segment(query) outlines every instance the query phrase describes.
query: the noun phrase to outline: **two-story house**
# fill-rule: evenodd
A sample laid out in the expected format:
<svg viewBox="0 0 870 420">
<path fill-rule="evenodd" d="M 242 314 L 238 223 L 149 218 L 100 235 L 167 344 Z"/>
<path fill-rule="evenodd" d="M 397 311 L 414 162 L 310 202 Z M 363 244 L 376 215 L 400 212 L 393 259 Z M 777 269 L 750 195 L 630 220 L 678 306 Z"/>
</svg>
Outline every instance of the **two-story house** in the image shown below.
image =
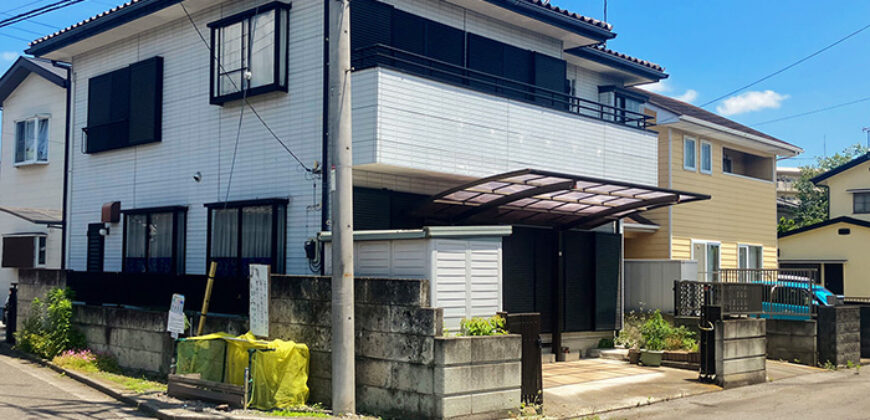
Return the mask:
<svg viewBox="0 0 870 420">
<path fill-rule="evenodd" d="M 810 268 L 818 270 L 821 283 L 833 293 L 845 297 L 845 301 L 865 303 L 870 300 L 870 261 L 867 257 L 867 248 L 870 243 L 870 160 L 870 152 L 811 179 L 814 184 L 827 190 L 829 199 L 829 220 L 779 234 L 780 260 L 781 267 Z"/>
<path fill-rule="evenodd" d="M 580 344 L 558 344 L 560 332 L 573 333 L 593 346 L 620 326 L 622 237 L 617 220 L 640 211 L 706 197 L 658 187 L 658 138 L 641 108 L 648 96 L 625 88 L 666 78 L 663 67 L 599 46 L 616 35 L 609 24 L 535 0 L 353 0 L 351 12 L 355 230 L 417 229 L 431 225 L 512 225 L 512 232 L 497 244 L 493 265 L 476 272 L 463 264 L 449 283 L 433 277 L 434 305 L 447 305 L 445 296 L 458 296 L 455 316 L 491 315 L 494 311 L 544 312 L 544 332 L 554 332 L 554 351 Z M 215 292 L 240 284 L 237 308 L 246 308 L 244 275 L 250 262 L 268 263 L 276 273 L 320 273 L 317 233 L 329 230 L 329 163 L 326 126 L 326 2 L 315 0 L 277 1 L 136 0 L 33 42 L 28 53 L 72 62 L 72 95 L 67 264 L 70 269 L 178 276 L 204 273 L 210 261 L 218 261 L 218 276 L 226 279 Z M 495 288 L 474 289 L 475 276 L 495 276 Z M 484 310 L 474 310 L 475 293 L 495 301 Z"/>
<path fill-rule="evenodd" d="M 5 294 L 11 283 L 16 282 L 18 268 L 61 268 L 62 260 L 64 181 L 67 91 L 67 65 L 46 60 L 20 56 L 0 78 L 0 107 L 2 111 L 2 142 L 0 148 L 0 225 L 2 264 L 0 271 L 0 289 Z"/>
<path fill-rule="evenodd" d="M 627 261 L 628 306 L 636 310 L 641 304 L 669 310 L 673 304 L 672 284 L 675 279 L 717 281 L 720 268 L 777 268 L 777 196 L 775 176 L 777 158 L 797 155 L 802 149 L 786 142 L 685 102 L 636 89 L 650 98 L 644 109 L 656 118 L 654 130 L 658 133 L 658 186 L 702 192 L 711 196 L 710 200 L 690 206 L 680 206 L 643 213 L 644 221 L 626 226 L 625 253 Z M 674 269 L 661 270 L 663 265 Z"/>
</svg>

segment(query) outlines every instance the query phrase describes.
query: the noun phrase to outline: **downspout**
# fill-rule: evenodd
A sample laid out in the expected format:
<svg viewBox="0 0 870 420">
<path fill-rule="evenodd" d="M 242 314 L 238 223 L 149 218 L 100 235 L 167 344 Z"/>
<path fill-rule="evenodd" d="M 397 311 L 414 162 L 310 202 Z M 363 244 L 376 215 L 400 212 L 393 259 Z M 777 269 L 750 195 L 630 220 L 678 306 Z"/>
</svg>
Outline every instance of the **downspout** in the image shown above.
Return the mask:
<svg viewBox="0 0 870 420">
<path fill-rule="evenodd" d="M 564 310 L 565 270 L 563 229 L 556 229 L 556 248 L 557 258 L 555 264 L 556 274 L 554 277 L 555 283 L 554 292 L 554 316 L 552 322 L 552 350 L 555 354 L 556 361 L 565 361 L 565 355 L 562 351 L 562 334 L 564 327 Z"/>
<path fill-rule="evenodd" d="M 70 145 L 71 141 L 70 136 L 71 110 L 71 100 L 72 80 L 71 63 L 66 65 L 58 65 L 58 62 L 53 60 L 52 65 L 56 67 L 65 68 L 66 74 L 65 88 L 66 92 L 65 117 L 65 129 L 63 183 L 62 214 L 61 262 L 60 263 L 60 269 L 65 271 L 66 267 L 67 238 L 69 234 L 69 230 L 67 213 L 68 205 L 69 164 L 70 156 Z"/>
<path fill-rule="evenodd" d="M 329 15 L 329 0 L 323 2 L 324 6 L 323 21 L 323 48 L 322 101 L 322 142 L 321 189 L 321 231 L 328 231 L 330 227 L 329 223 L 330 205 L 329 176 L 331 172 L 331 166 L 329 159 L 329 135 L 328 130 L 329 112 L 328 108 L 329 82 Z M 325 275 L 325 264 L 321 264 L 320 271 L 320 275 Z M 323 248 L 321 248 L 321 255 L 323 255 Z M 323 243 L 317 245 L 323 247 Z"/>
</svg>

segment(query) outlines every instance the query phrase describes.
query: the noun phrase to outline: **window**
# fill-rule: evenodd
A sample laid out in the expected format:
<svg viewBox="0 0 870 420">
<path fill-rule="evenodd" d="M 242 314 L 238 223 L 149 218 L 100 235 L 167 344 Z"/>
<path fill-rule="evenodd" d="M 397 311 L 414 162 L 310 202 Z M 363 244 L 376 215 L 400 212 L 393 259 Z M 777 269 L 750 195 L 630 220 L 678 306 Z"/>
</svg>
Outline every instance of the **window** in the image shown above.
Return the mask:
<svg viewBox="0 0 870 420">
<path fill-rule="evenodd" d="M 870 192 L 864 192 L 860 193 L 853 193 L 853 213 L 870 213 Z"/>
<path fill-rule="evenodd" d="M 48 162 L 49 132 L 49 116 L 36 116 L 15 123 L 15 156 L 14 163 L 17 165 L 22 165 Z"/>
<path fill-rule="evenodd" d="M 212 104 L 220 104 L 241 98 L 245 95 L 250 96 L 278 90 L 287 92 L 287 48 L 289 3 L 273 2 L 209 24 L 211 31 L 211 43 L 215 58 L 211 63 L 210 94 Z"/>
<path fill-rule="evenodd" d="M 712 174 L 712 147 L 711 143 L 702 140 L 700 147 L 700 172 L 707 174 Z"/>
<path fill-rule="evenodd" d="M 95 153 L 137 145 L 161 141 L 162 133 L 162 105 L 163 61 L 162 57 L 153 57 L 121 69 L 94 77 L 88 80 L 87 127 L 83 129 L 86 136 L 86 153 Z"/>
<path fill-rule="evenodd" d="M 217 262 L 217 276 L 241 278 L 247 277 L 249 264 L 271 264 L 273 273 L 283 273 L 285 260 L 285 238 L 286 208 L 287 200 L 276 199 L 274 200 L 257 200 L 245 202 L 206 204 L 209 209 L 208 260 Z"/>
<path fill-rule="evenodd" d="M 124 212 L 124 256 L 123 271 L 127 272 L 177 274 L 184 272 L 186 207 L 171 207 L 169 208 L 128 210 Z"/>
<path fill-rule="evenodd" d="M 719 281 L 720 262 L 720 244 L 716 242 L 696 241 L 692 241 L 692 259 L 697 261 L 698 277 L 698 281 Z"/>
<path fill-rule="evenodd" d="M 46 263 L 46 235 L 38 233 L 30 233 L 26 234 L 14 234 L 2 237 L 2 267 L 15 268 L 24 268 L 43 267 Z"/>
<path fill-rule="evenodd" d="M 738 245 L 738 269 L 759 269 L 763 268 L 763 246 L 743 245 Z M 761 273 L 745 272 L 740 274 L 742 281 L 759 281 L 763 279 Z"/>
<path fill-rule="evenodd" d="M 684 169 L 688 170 L 695 171 L 697 167 L 696 164 L 696 140 L 692 138 L 688 137 L 684 137 L 684 155 L 683 157 Z"/>
</svg>

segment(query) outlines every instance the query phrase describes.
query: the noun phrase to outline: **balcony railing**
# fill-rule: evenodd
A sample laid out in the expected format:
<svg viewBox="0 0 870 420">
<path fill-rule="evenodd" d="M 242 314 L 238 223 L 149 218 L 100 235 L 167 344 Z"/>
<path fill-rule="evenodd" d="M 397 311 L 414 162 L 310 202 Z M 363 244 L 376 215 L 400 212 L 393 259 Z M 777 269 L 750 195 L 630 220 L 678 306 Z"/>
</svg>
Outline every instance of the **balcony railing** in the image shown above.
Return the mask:
<svg viewBox="0 0 870 420">
<path fill-rule="evenodd" d="M 353 51 L 353 67 L 355 71 L 376 67 L 385 67 L 464 87 L 579 115 L 617 123 L 636 128 L 646 129 L 652 126 L 652 116 L 569 95 L 565 93 L 483 72 L 381 44 L 370 45 Z"/>
</svg>

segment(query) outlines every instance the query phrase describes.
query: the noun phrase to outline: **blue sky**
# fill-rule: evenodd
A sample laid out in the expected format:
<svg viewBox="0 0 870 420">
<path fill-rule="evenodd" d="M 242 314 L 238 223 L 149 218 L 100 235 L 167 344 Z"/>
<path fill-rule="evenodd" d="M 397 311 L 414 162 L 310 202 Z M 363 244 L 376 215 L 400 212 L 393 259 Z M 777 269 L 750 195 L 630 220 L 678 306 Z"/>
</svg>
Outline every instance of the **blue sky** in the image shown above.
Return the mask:
<svg viewBox="0 0 870 420">
<path fill-rule="evenodd" d="M 609 0 L 608 19 L 619 37 L 608 43 L 609 48 L 664 65 L 671 77 L 657 91 L 672 96 L 681 96 L 696 104 L 701 104 L 781 68 L 870 23 L 870 2 L 799 0 L 788 1 L 704 0 L 665 1 Z M 782 162 L 780 166 L 797 166 L 811 162 L 809 158 L 833 153 L 857 142 L 867 143 L 862 127 L 870 127 L 870 101 L 811 115 L 768 124 L 754 124 L 870 96 L 870 57 L 865 46 L 870 45 L 870 28 L 863 32 L 797 67 L 738 94 L 736 98 L 712 104 L 707 109 L 725 114 L 730 118 L 802 147 L 807 151 L 800 159 Z M 11 27 L 0 28 L 0 71 L 4 71 L 26 47 L 27 41 L 94 15 L 117 3 L 111 0 L 88 0 Z M 603 0 L 551 0 L 553 4 L 595 18 L 603 18 Z M 0 12 L 6 17 L 55 0 L 4 0 Z"/>
</svg>

